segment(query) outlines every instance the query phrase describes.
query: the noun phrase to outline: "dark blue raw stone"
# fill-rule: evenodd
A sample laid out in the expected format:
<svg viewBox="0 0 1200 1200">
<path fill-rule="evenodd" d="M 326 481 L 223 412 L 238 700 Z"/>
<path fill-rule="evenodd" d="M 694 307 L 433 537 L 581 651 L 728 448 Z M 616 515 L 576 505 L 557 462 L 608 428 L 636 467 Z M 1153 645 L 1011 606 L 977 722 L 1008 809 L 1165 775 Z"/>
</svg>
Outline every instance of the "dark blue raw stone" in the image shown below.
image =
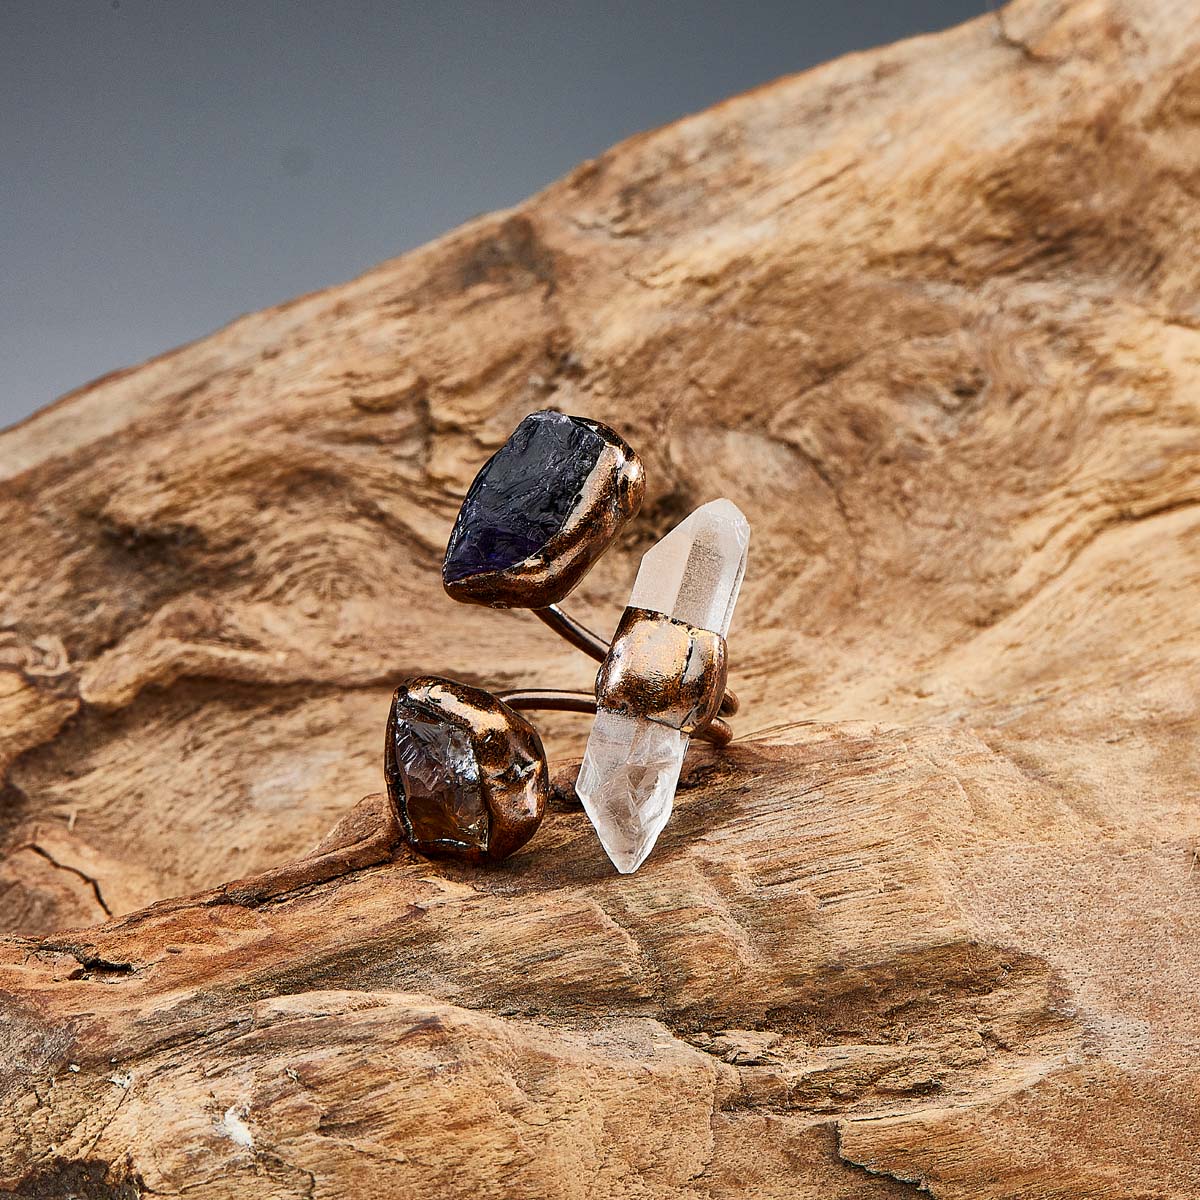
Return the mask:
<svg viewBox="0 0 1200 1200">
<path fill-rule="evenodd" d="M 415 704 L 401 702 L 396 709 L 392 753 L 403 791 L 404 815 L 413 843 L 418 846 L 454 846 L 485 850 L 488 843 L 488 814 L 481 787 L 479 769 L 468 732 Z"/>
<path fill-rule="evenodd" d="M 465 499 L 449 540 L 443 566 L 443 578 L 447 583 L 485 572 L 504 571 L 533 555 L 561 530 L 581 496 L 582 487 L 606 446 L 605 440 L 591 427 L 571 416 L 547 411 L 530 414 L 479 472 Z"/>
</svg>

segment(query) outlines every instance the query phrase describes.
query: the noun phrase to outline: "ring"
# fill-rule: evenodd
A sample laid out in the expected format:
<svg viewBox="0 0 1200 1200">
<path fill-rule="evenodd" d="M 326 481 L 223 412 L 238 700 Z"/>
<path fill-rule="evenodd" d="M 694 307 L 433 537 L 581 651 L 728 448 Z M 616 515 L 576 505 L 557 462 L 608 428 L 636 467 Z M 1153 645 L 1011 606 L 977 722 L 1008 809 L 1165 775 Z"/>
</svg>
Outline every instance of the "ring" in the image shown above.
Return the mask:
<svg viewBox="0 0 1200 1200">
<path fill-rule="evenodd" d="M 539 734 L 520 711 L 539 709 L 596 714 L 575 788 L 609 858 L 621 873 L 634 872 L 647 857 L 671 814 L 678 779 L 690 737 L 697 736 L 723 747 L 733 735 L 725 719 L 739 709 L 736 697 L 726 689 L 728 629 L 746 567 L 750 527 L 737 506 L 725 498 L 704 503 L 644 554 L 624 613 L 610 643 L 558 607 L 639 510 L 646 486 L 639 457 L 614 431 L 596 421 L 547 410 L 530 414 L 480 470 L 465 497 L 449 538 L 442 568 L 443 589 L 455 600 L 502 608 L 527 608 L 572 645 L 600 662 L 594 693 L 531 688 L 493 693 L 437 676 L 407 680 L 393 695 L 386 728 L 384 772 L 388 796 L 407 841 L 418 853 L 498 862 L 524 845 L 540 825 L 550 791 L 548 764 Z"/>
</svg>

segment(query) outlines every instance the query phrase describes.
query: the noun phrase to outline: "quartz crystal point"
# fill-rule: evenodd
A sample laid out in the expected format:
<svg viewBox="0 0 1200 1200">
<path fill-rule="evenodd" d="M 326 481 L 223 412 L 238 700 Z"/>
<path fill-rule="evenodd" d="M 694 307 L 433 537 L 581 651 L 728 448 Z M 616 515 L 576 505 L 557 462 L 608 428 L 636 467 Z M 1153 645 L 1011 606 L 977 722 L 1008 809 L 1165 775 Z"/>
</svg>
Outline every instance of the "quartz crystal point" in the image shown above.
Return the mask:
<svg viewBox="0 0 1200 1200">
<path fill-rule="evenodd" d="M 633 873 L 647 857 L 670 816 L 678 778 L 689 740 L 688 736 L 657 721 L 598 709 L 575 788 L 608 856 L 621 873 Z M 628 606 L 657 612 L 726 637 L 745 570 L 750 530 L 744 515 L 731 501 L 719 498 L 698 508 L 643 555 Z"/>
</svg>

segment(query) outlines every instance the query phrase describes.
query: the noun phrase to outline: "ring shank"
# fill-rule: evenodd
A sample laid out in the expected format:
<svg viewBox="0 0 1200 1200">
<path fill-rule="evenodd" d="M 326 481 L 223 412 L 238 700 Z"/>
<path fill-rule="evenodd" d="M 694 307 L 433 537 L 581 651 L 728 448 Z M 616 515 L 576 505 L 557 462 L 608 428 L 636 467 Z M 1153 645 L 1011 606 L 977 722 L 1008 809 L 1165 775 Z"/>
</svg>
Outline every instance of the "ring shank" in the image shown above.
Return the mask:
<svg viewBox="0 0 1200 1200">
<path fill-rule="evenodd" d="M 538 710 L 595 713 L 597 708 L 595 697 L 587 693 L 555 689 L 512 689 L 495 693 L 496 697 L 510 707 L 519 710 Z M 728 723 L 719 717 L 715 717 L 691 736 L 709 741 L 716 746 L 724 746 L 732 740 L 733 732 Z"/>
</svg>

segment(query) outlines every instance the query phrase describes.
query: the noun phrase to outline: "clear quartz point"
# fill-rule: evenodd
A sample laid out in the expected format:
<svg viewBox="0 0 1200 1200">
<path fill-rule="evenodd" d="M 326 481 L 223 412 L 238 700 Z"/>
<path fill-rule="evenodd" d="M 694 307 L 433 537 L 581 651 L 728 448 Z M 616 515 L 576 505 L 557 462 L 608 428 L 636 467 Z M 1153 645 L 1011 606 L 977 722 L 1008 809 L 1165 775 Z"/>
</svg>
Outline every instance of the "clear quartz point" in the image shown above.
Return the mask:
<svg viewBox="0 0 1200 1200">
<path fill-rule="evenodd" d="M 645 861 L 672 812 L 674 794 L 689 740 L 688 736 L 655 721 L 616 713 L 598 709 L 575 788 L 608 856 L 621 873 L 632 873 Z M 643 555 L 628 606 L 655 611 L 726 637 L 746 567 L 750 528 L 742 512 L 729 500 L 720 498 L 698 508 Z"/>
</svg>

